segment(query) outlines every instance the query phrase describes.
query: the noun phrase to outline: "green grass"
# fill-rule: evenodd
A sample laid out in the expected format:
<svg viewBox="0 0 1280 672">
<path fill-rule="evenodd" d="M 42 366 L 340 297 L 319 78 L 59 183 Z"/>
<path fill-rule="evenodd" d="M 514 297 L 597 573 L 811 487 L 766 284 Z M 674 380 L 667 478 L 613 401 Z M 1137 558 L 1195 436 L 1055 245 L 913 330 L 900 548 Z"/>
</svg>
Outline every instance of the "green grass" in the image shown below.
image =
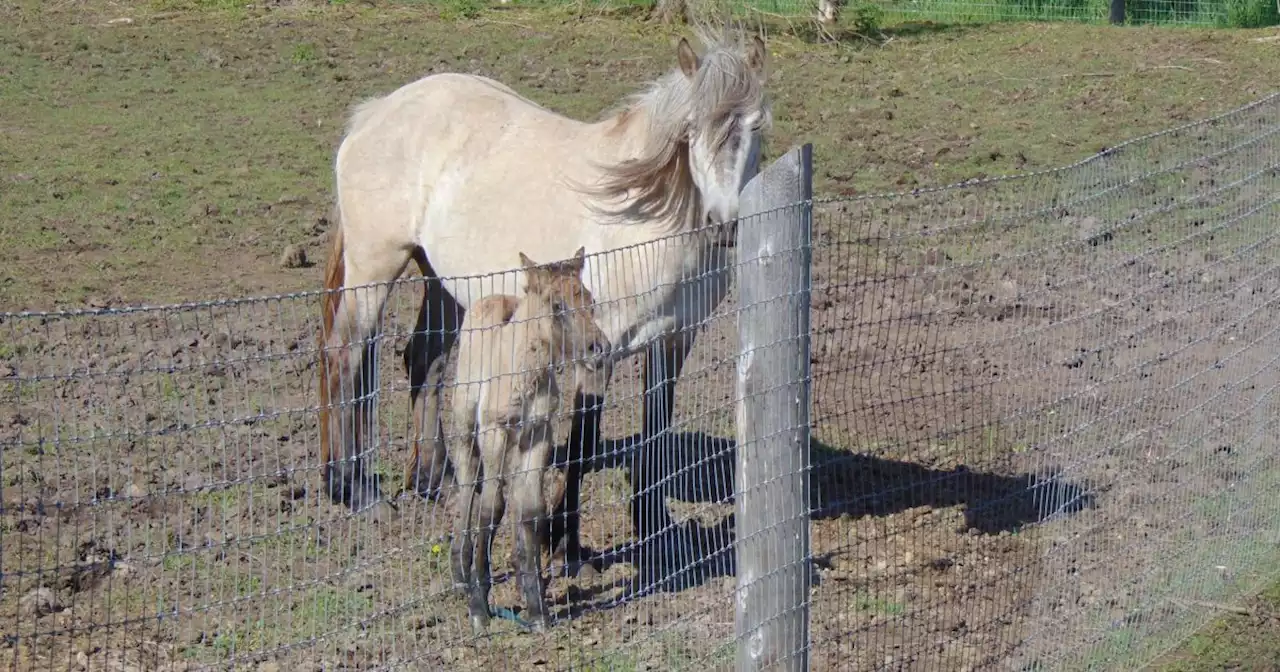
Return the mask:
<svg viewBox="0 0 1280 672">
<path fill-rule="evenodd" d="M 275 262 L 286 244 L 302 244 L 320 264 L 331 198 L 331 164 L 349 105 L 438 68 L 488 73 L 559 112 L 588 120 L 673 63 L 671 41 L 682 31 L 600 13 L 568 24 L 566 11 L 514 9 L 471 18 L 423 16 L 422 6 L 373 9 L 363 4 L 227 11 L 228 2 L 198 13 L 159 12 L 150 4 L 122 8 L 89 2 L 61 11 L 26 0 L 0 31 L 0 113 L 7 141 L 0 168 L 7 201 L 0 234 L 20 255 L 0 271 L 0 310 L 45 308 L 107 299 L 116 302 L 169 301 L 316 288 L 319 269 L 280 269 Z M 779 33 L 769 39 L 776 122 L 770 145 L 773 154 L 801 141 L 814 142 L 819 195 L 859 194 L 1046 168 L 1081 158 L 1117 141 L 1227 109 L 1269 92 L 1264 83 L 1280 80 L 1274 45 L 1251 42 L 1252 31 L 1168 30 L 1081 25 L 1004 24 L 897 34 L 889 44 L 817 45 Z M 127 14 L 135 23 L 105 27 L 101 23 Z"/>
<path fill-rule="evenodd" d="M 1280 660 L 1280 637 L 1275 636 L 1280 624 L 1280 581 L 1275 581 L 1250 603 L 1246 614 L 1232 613 L 1215 620 L 1212 624 L 1193 635 L 1174 651 L 1159 659 L 1150 669 L 1162 672 L 1218 672 L 1222 670 L 1274 670 Z"/>
<path fill-rule="evenodd" d="M 1222 669 L 1274 669 L 1280 657 L 1280 637 L 1275 636 L 1276 627 L 1280 627 L 1280 581 L 1276 581 L 1253 600 L 1248 614 L 1233 614 L 1216 621 L 1193 636 L 1175 652 L 1158 661 L 1152 668 L 1165 672 L 1216 672 Z"/>
</svg>

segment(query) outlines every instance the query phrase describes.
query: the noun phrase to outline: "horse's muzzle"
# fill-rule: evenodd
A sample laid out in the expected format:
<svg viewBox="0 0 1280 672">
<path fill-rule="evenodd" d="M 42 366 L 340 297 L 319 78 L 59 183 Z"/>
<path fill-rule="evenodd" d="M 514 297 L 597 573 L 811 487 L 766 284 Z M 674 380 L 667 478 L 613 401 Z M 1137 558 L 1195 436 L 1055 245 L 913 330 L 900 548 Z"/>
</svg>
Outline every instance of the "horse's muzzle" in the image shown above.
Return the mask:
<svg viewBox="0 0 1280 672">
<path fill-rule="evenodd" d="M 736 245 L 738 222 L 737 218 L 721 223 L 716 222 L 708 217 L 707 224 L 711 229 L 711 243 L 713 247 L 730 248 L 734 248 Z"/>
</svg>

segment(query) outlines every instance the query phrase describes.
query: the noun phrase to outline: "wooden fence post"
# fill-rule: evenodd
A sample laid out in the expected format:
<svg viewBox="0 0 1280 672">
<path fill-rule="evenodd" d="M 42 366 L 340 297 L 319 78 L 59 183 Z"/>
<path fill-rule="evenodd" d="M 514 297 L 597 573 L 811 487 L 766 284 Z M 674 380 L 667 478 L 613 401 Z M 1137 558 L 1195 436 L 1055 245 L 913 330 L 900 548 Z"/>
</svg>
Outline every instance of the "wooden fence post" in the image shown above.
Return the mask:
<svg viewBox="0 0 1280 672">
<path fill-rule="evenodd" d="M 743 189 L 737 238 L 737 277 L 739 290 L 737 396 L 737 439 L 735 505 L 737 598 L 736 603 L 737 671 L 780 670 L 807 671 L 809 658 L 809 458 L 810 380 L 809 337 L 812 169 L 811 144 L 793 150 L 763 170 Z"/>
<path fill-rule="evenodd" d="M 1126 15 L 1126 7 L 1125 0 L 1110 0 L 1110 5 L 1109 20 L 1111 24 L 1121 25 L 1125 23 Z"/>
</svg>

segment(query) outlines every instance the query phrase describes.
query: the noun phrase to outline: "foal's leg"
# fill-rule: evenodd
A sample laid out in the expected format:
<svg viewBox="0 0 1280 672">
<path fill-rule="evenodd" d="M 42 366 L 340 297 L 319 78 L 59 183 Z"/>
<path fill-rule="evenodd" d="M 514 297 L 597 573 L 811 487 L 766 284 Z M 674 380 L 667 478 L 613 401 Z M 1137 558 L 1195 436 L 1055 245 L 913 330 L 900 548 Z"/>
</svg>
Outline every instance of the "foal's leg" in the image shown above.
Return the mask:
<svg viewBox="0 0 1280 672">
<path fill-rule="evenodd" d="M 524 430 L 526 438 L 520 442 L 521 451 L 515 473 L 512 478 L 512 496 L 515 506 L 517 525 L 516 545 L 518 556 L 517 579 L 529 614 L 527 619 L 537 632 L 544 631 L 548 624 L 542 579 L 541 553 L 538 531 L 546 514 L 543 487 L 545 471 L 549 464 L 553 446 L 550 422 L 536 424 Z"/>
<path fill-rule="evenodd" d="M 406 257 L 386 255 L 381 259 L 357 259 L 346 266 L 342 296 L 334 314 L 333 327 L 326 342 L 323 356 L 325 400 L 336 407 L 326 414 L 326 426 L 322 428 L 325 445 L 340 447 L 338 456 L 329 455 L 323 471 L 328 493 L 332 501 L 347 503 L 354 512 L 364 510 L 378 501 L 381 496 L 376 478 L 368 466 L 364 437 L 375 436 L 373 397 L 376 393 L 377 350 L 374 342 L 381 328 L 382 312 L 390 290 L 387 283 L 399 276 L 408 261 Z"/>
<path fill-rule="evenodd" d="M 404 364 L 410 379 L 410 396 L 413 438 L 413 450 L 406 467 L 404 478 L 405 488 L 428 498 L 436 498 L 447 474 L 448 465 L 441 414 L 441 394 L 448 351 L 456 341 L 458 326 L 462 317 L 462 309 L 443 287 L 420 250 L 415 256 L 422 274 L 427 278 L 422 302 L 414 331 L 404 352 Z M 423 441 L 427 441 L 427 456 L 422 455 Z"/>
<path fill-rule="evenodd" d="M 505 505 L 503 491 L 510 444 L 509 431 L 506 427 L 482 426 L 478 438 L 484 477 L 481 488 L 475 541 L 469 612 L 474 633 L 479 634 L 486 630 L 490 620 L 488 601 L 492 579 L 490 559 L 493 535 L 502 518 Z"/>
<path fill-rule="evenodd" d="M 455 589 L 469 594 L 473 576 L 474 547 L 476 536 L 474 530 L 476 515 L 475 496 L 479 487 L 480 461 L 475 440 L 475 427 L 473 422 L 463 429 L 463 448 L 452 452 L 456 481 L 459 488 L 458 506 L 455 521 L 454 544 L 451 550 L 451 568 Z"/>
<path fill-rule="evenodd" d="M 644 404 L 643 433 L 639 448 L 634 452 L 631 473 L 633 496 L 631 503 L 632 520 L 643 562 L 643 556 L 664 530 L 674 526 L 674 522 L 667 510 L 665 500 L 671 485 L 664 479 L 674 472 L 675 444 L 669 430 L 674 408 L 674 392 L 677 380 L 693 342 L 692 333 L 679 333 L 652 345 L 647 353 L 644 370 Z"/>
<path fill-rule="evenodd" d="M 548 545 L 553 554 L 563 544 L 567 573 L 573 575 L 583 563 L 591 561 L 590 555 L 584 551 L 581 544 L 580 521 L 580 502 L 585 463 L 594 460 L 598 453 L 605 390 L 612 374 L 612 364 L 606 364 L 593 373 L 582 367 L 575 367 L 578 381 L 569 436 L 567 440 L 567 463 L 565 469 L 565 487 L 563 499 L 557 504 L 549 522 Z"/>
</svg>

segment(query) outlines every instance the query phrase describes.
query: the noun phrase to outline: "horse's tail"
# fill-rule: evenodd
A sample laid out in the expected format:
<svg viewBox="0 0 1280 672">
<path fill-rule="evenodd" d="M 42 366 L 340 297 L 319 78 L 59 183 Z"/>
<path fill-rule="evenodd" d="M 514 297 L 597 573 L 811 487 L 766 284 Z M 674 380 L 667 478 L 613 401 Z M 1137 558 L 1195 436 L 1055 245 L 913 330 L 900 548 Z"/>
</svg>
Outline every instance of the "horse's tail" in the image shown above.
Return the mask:
<svg viewBox="0 0 1280 672">
<path fill-rule="evenodd" d="M 342 292 L 332 291 L 341 288 L 345 275 L 344 246 L 344 234 L 339 210 L 335 207 L 335 227 L 332 234 L 331 249 L 326 263 L 324 277 L 324 287 L 326 291 L 323 300 L 322 331 L 321 335 L 322 341 L 327 342 L 331 334 L 341 301 Z"/>
<path fill-rule="evenodd" d="M 325 293 L 322 302 L 322 319 L 319 337 L 319 363 L 320 393 L 319 414 L 320 436 L 320 458 L 322 468 L 326 468 L 330 461 L 333 438 L 330 434 L 329 419 L 331 395 L 334 375 L 341 375 L 340 370 L 331 370 L 329 364 L 331 354 L 328 350 L 338 312 L 341 308 L 342 296 L 341 288 L 345 280 L 344 237 L 340 209 L 335 207 L 333 220 L 335 225 L 332 235 L 331 250 L 325 265 L 324 282 Z"/>
</svg>

